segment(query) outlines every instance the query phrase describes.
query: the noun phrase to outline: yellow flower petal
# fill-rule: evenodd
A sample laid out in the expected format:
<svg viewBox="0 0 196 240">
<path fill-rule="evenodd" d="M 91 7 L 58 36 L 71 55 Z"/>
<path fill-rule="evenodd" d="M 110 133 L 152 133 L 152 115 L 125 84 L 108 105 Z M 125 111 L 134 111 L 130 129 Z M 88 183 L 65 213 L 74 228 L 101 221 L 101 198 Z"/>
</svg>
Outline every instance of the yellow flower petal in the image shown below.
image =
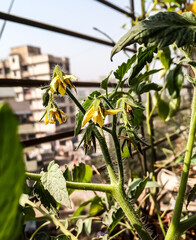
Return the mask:
<svg viewBox="0 0 196 240">
<path fill-rule="evenodd" d="M 98 117 L 99 113 L 98 115 L 98 110 L 96 111 L 94 111 L 92 118 L 96 125 Z M 93 107 L 93 109 L 94 109 L 94 108 Z"/>
<path fill-rule="evenodd" d="M 64 120 L 63 119 L 64 123 L 67 119 L 67 117 L 65 113 L 61 110 L 59 110 L 60 112 L 63 116 Z"/>
<path fill-rule="evenodd" d="M 105 110 L 104 113 L 106 115 L 115 115 L 116 114 L 120 111 L 122 110 L 116 109 L 118 110 L 109 109 L 107 110 Z"/>
<path fill-rule="evenodd" d="M 102 129 L 102 127 L 104 123 L 104 119 L 102 115 L 100 114 L 98 114 L 97 119 L 98 126 L 99 125 Z"/>
<path fill-rule="evenodd" d="M 91 107 L 85 114 L 82 122 L 82 126 L 83 128 L 86 124 L 86 123 L 90 121 L 90 120 L 93 116 L 94 112 L 95 112 L 93 107 Z"/>
<path fill-rule="evenodd" d="M 75 92 L 77 92 L 75 86 L 71 83 L 69 79 L 71 78 L 75 80 L 77 79 L 75 76 L 71 75 L 65 75 L 64 77 L 63 75 L 64 81 L 64 82 L 73 88 L 74 88 Z"/>
<path fill-rule="evenodd" d="M 47 125 L 49 123 L 48 114 L 47 112 L 44 119 L 45 125 Z"/>
<path fill-rule="evenodd" d="M 58 112 L 56 112 L 55 115 L 56 119 L 58 120 L 61 125 L 63 121 L 62 122 L 62 118 Z"/>
<path fill-rule="evenodd" d="M 66 87 L 63 87 L 65 86 L 61 83 L 60 83 L 58 88 L 58 92 L 62 95 L 60 96 L 64 96 L 64 95 L 66 91 Z"/>
<path fill-rule="evenodd" d="M 59 84 L 58 78 L 56 77 L 54 78 L 53 78 L 50 84 L 50 85 L 52 92 L 56 92 L 56 90 Z"/>
</svg>

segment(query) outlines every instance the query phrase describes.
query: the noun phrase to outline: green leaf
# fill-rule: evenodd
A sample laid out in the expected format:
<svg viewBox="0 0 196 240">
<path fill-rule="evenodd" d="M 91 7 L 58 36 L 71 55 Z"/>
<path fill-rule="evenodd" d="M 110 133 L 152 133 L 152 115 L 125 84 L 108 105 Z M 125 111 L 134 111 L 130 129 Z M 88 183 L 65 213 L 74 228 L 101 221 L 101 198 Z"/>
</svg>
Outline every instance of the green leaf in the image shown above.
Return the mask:
<svg viewBox="0 0 196 240">
<path fill-rule="evenodd" d="M 77 209 L 73 215 L 73 217 L 79 216 L 81 212 L 85 209 L 86 206 L 94 200 L 94 198 L 91 199 L 81 204 Z"/>
<path fill-rule="evenodd" d="M 47 233 L 43 232 L 40 232 L 36 233 L 36 234 L 33 239 L 34 240 L 50 240 L 50 238 Z"/>
<path fill-rule="evenodd" d="M 124 213 L 120 207 L 113 215 L 113 221 L 109 227 L 109 234 L 110 234 L 121 220 L 124 216 Z"/>
<path fill-rule="evenodd" d="M 53 160 L 49 165 L 48 168 L 48 172 L 43 172 L 42 174 L 41 181 L 43 185 L 45 190 L 49 190 L 48 191 L 53 197 L 57 202 L 70 208 L 71 208 L 71 204 L 69 198 L 66 186 L 66 182 L 62 172 L 58 164 L 55 164 Z"/>
<path fill-rule="evenodd" d="M 135 180 L 130 184 L 128 192 L 132 195 L 130 196 L 133 196 L 135 201 L 135 203 L 143 191 L 149 179 L 149 177 L 144 178 L 146 179 L 137 179 Z"/>
<path fill-rule="evenodd" d="M 7 104 L 1 104 L 0 107 L 0 194 L 1 192 L 0 199 L 0 224 L 1 228 L 0 235 L 0 239 L 7 240 L 13 239 L 13 236 L 17 238 L 21 232 L 22 224 L 21 218 L 23 216 L 19 214 L 19 200 L 22 193 L 24 184 L 25 176 L 25 168 L 23 160 L 23 153 L 19 138 L 17 132 L 17 127 L 18 123 L 15 116 L 10 108 Z"/>
<path fill-rule="evenodd" d="M 55 200 L 51 195 L 48 190 L 44 189 L 44 187 L 40 181 L 38 181 L 34 184 L 33 189 L 33 193 L 37 198 L 38 199 L 39 199 L 45 208 L 50 212 L 56 214 L 57 210 L 56 212 L 57 204 Z"/>
<path fill-rule="evenodd" d="M 138 51 L 136 60 L 133 67 L 130 75 L 128 79 L 129 84 L 131 87 L 132 81 L 138 74 L 139 74 L 146 64 L 151 62 L 153 58 L 156 48 L 152 47 L 153 48 L 144 48 L 140 47 Z"/>
<path fill-rule="evenodd" d="M 155 187 L 159 188 L 161 186 L 155 181 L 148 181 L 145 187 L 146 188 L 155 188 Z"/>
<path fill-rule="evenodd" d="M 191 158 L 191 165 L 196 165 L 196 154 L 194 154 Z"/>
<path fill-rule="evenodd" d="M 158 53 L 159 58 L 162 64 L 165 68 L 167 70 L 169 70 L 172 60 L 171 57 L 171 52 L 169 47 L 165 47 L 165 48 L 159 50 Z"/>
<path fill-rule="evenodd" d="M 116 44 L 113 49 L 111 54 L 111 58 L 115 54 L 129 45 L 135 43 L 143 44 L 148 47 L 154 47 L 163 48 L 170 45 L 175 42 L 176 42 L 177 47 L 181 47 L 187 45 L 195 45 L 196 39 L 195 41 L 196 25 L 196 18 L 194 14 L 190 12 L 186 12 L 181 15 L 175 12 L 160 12 L 144 20 L 139 22 L 120 39 Z"/>
<path fill-rule="evenodd" d="M 167 118 L 166 121 L 170 119 L 170 118 L 174 116 L 179 109 L 180 107 L 181 98 L 180 96 L 177 98 L 171 99 L 169 102 L 169 113 Z"/>
<path fill-rule="evenodd" d="M 149 83 L 143 82 L 139 84 L 138 84 L 135 89 L 135 91 L 136 93 L 141 95 L 142 94 L 146 92 L 152 91 L 152 90 L 156 91 L 160 91 L 162 88 L 162 87 L 155 83 Z"/>
<path fill-rule="evenodd" d="M 193 84 L 195 87 L 196 85 L 196 78 L 193 78 L 187 74 L 185 75 L 187 79 L 187 80 Z"/>
<path fill-rule="evenodd" d="M 121 156 L 122 158 L 126 158 L 130 156 L 130 154 L 128 146 L 125 146 L 123 149 L 122 153 L 121 151 Z"/>
<path fill-rule="evenodd" d="M 180 91 L 182 87 L 184 80 L 184 79 L 181 66 L 179 65 L 177 65 L 174 69 L 170 70 L 166 78 L 166 82 L 167 82 L 166 86 L 168 89 L 169 93 L 172 98 L 178 98 L 180 95 Z"/>
<path fill-rule="evenodd" d="M 60 235 L 53 237 L 54 236 L 50 237 L 50 240 L 70 240 L 70 237 L 66 236 L 61 234 L 62 235 Z"/>
<path fill-rule="evenodd" d="M 35 221 L 36 219 L 35 217 L 35 213 L 33 208 L 29 206 L 27 206 L 22 209 L 22 210 L 24 217 L 24 222 Z"/>
<path fill-rule="evenodd" d="M 122 63 L 119 67 L 118 65 L 118 69 L 114 72 L 114 76 L 117 77 L 115 78 L 121 81 L 126 73 L 127 73 L 129 69 L 130 69 L 132 65 L 136 60 L 136 54 L 135 54 L 129 59 L 128 59 L 127 63 Z"/>
<path fill-rule="evenodd" d="M 194 184 L 194 186 L 188 194 L 187 202 L 186 207 L 187 208 L 190 202 L 193 198 L 196 193 L 196 184 Z"/>
<path fill-rule="evenodd" d="M 50 90 L 46 90 L 46 91 L 43 95 L 42 100 L 43 98 L 43 106 L 47 107 L 48 106 L 49 98 L 50 97 L 48 91 Z"/>
<path fill-rule="evenodd" d="M 124 214 L 122 210 L 119 206 L 114 206 L 114 204 L 108 212 L 106 212 L 105 216 L 104 216 L 102 221 L 108 228 L 108 233 L 110 234 L 119 222 L 124 216 Z"/>
<path fill-rule="evenodd" d="M 160 69 L 154 69 L 144 73 L 141 73 L 134 78 L 130 80 L 130 83 L 129 83 L 131 87 L 135 86 L 136 85 L 137 87 L 138 83 L 139 83 L 143 81 L 144 80 L 148 79 L 149 76 L 154 74 L 162 70 L 162 68 Z"/>
<path fill-rule="evenodd" d="M 133 108 L 132 110 L 134 118 L 132 119 L 132 123 L 135 128 L 137 129 L 139 128 L 141 124 L 144 119 L 145 118 L 143 113 L 144 109 L 138 108 Z"/>
<path fill-rule="evenodd" d="M 103 210 L 105 206 L 104 206 L 102 201 L 100 197 L 99 196 L 95 196 L 92 202 L 91 203 L 89 213 L 91 216 L 95 216 L 96 215 L 101 211 Z"/>
<path fill-rule="evenodd" d="M 81 233 L 83 228 L 83 223 L 82 219 L 78 219 L 76 223 L 76 227 L 77 231 L 76 229 L 77 233 L 77 237 L 76 235 L 77 238 Z"/>
<path fill-rule="evenodd" d="M 163 121 L 165 122 L 168 116 L 169 112 L 169 105 L 164 99 L 160 97 L 160 95 L 156 92 L 154 96 L 155 96 L 156 100 L 157 110 L 158 110 L 158 114 Z"/>
<path fill-rule="evenodd" d="M 112 70 L 107 77 L 102 81 L 100 87 L 106 91 L 107 91 L 108 85 L 108 81 L 112 73 Z"/>
<path fill-rule="evenodd" d="M 91 182 L 92 174 L 92 170 L 90 166 L 88 165 L 83 164 L 85 163 L 79 163 L 79 165 L 74 165 L 73 170 L 72 168 L 73 181 L 76 182 L 80 182 L 87 183 Z"/>
<path fill-rule="evenodd" d="M 92 223 L 92 219 L 85 219 L 84 222 L 84 228 L 87 235 L 88 237 L 91 233 Z"/>
</svg>

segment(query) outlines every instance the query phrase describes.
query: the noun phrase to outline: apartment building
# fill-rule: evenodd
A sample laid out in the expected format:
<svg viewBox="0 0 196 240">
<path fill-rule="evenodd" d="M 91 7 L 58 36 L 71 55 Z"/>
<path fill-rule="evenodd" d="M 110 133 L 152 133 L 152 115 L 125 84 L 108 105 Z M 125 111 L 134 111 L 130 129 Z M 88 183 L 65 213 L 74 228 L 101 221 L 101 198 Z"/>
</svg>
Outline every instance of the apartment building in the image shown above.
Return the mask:
<svg viewBox="0 0 196 240">
<path fill-rule="evenodd" d="M 75 109 L 73 104 L 67 96 L 62 98 L 58 97 L 56 101 L 59 107 L 65 112 L 68 117 L 66 123 L 61 125 L 57 124 L 47 125 L 39 121 L 45 110 L 42 105 L 42 90 L 38 88 L 15 87 L 14 90 L 15 96 L 10 103 L 11 106 L 16 114 L 24 107 L 25 113 L 28 113 L 29 118 L 33 127 L 24 130 L 21 125 L 25 123 L 21 121 L 19 127 L 21 134 L 21 139 L 23 140 L 33 137 L 31 136 L 40 137 L 45 136 L 48 134 L 69 130 L 74 128 L 75 124 Z M 62 68 L 65 73 L 69 74 L 70 71 L 69 66 L 69 59 L 64 57 L 63 58 L 57 57 L 47 54 L 42 54 L 40 47 L 28 46 L 17 47 L 11 48 L 11 54 L 4 60 L 0 60 L 0 78 L 23 79 L 45 80 L 47 81 L 51 79 L 52 71 L 57 63 Z M 35 148 L 27 149 L 26 154 L 28 160 L 41 161 L 48 155 L 50 159 L 55 145 L 55 149 L 63 148 L 62 144 L 59 140 L 54 143 L 51 143 L 40 145 Z M 33 164 L 34 168 L 36 168 L 36 164 Z M 19 120 L 22 117 L 18 115 Z M 64 148 L 66 144 L 64 140 Z"/>
</svg>

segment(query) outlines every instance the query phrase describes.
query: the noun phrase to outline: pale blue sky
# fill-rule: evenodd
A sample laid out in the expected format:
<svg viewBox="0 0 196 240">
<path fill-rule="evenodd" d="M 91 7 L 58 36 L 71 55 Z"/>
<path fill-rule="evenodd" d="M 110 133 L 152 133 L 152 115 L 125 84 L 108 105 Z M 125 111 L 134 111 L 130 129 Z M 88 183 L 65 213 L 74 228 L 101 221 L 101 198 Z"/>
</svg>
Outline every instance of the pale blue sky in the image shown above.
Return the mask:
<svg viewBox="0 0 196 240">
<path fill-rule="evenodd" d="M 7 22 L 3 35 L 0 41 L 0 59 L 4 59 L 10 52 L 10 47 L 25 45 L 32 45 L 41 47 L 42 53 L 46 53 L 61 57 L 69 57 L 70 59 L 71 74 L 76 75 L 80 81 L 98 81 L 101 77 L 105 77 L 110 71 L 115 69 L 118 65 L 127 60 L 127 58 L 122 52 L 115 56 L 113 62 L 110 61 L 110 53 L 112 48 L 103 45 L 64 35 L 19 24 L 10 22 Z M 95 27 L 106 33 L 116 41 L 127 31 L 121 28 L 122 25 L 126 23 L 128 28 L 130 28 L 130 19 L 124 15 L 101 4 L 94 0 L 15 0 L 11 13 L 23 17 L 57 26 L 107 40 L 103 35 L 92 29 Z M 109 1 L 128 11 L 130 2 L 129 0 L 112 0 Z M 0 0 L 0 11 L 7 12 L 11 0 Z M 140 11 L 138 6 L 136 4 L 136 12 Z M 3 22 L 4 21 L 0 21 L 0 28 Z"/>
</svg>

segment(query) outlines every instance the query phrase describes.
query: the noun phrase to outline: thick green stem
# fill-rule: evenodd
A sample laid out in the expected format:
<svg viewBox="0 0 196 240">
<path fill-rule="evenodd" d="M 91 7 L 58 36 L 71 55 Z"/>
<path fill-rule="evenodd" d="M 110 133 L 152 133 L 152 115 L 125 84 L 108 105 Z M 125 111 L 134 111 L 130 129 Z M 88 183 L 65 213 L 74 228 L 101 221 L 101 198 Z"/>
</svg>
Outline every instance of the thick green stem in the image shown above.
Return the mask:
<svg viewBox="0 0 196 240">
<path fill-rule="evenodd" d="M 116 183 L 117 181 L 115 174 L 113 165 L 109 152 L 105 139 L 100 133 L 95 125 L 92 125 L 92 129 L 94 134 L 95 134 L 96 137 L 99 142 L 99 144 L 101 148 L 104 159 L 105 160 L 109 175 L 111 183 Z"/>
<path fill-rule="evenodd" d="M 172 220 L 165 239 L 170 240 L 170 239 L 175 240 L 179 239 L 181 233 L 180 224 L 180 219 L 182 211 L 184 198 L 186 189 L 189 171 L 192 153 L 194 142 L 196 130 L 196 87 L 194 87 L 194 93 L 192 103 L 192 110 L 190 126 L 189 134 L 188 139 L 185 156 L 184 160 L 184 164 L 182 173 L 180 185 L 174 210 L 174 212 Z"/>
<path fill-rule="evenodd" d="M 117 116 L 115 115 L 114 114 L 113 118 L 112 135 L 115 147 L 117 163 L 118 167 L 119 177 L 119 182 L 121 185 L 122 187 L 124 184 L 124 176 L 122 160 L 120 146 L 119 140 L 116 133 L 117 121 Z"/>
<path fill-rule="evenodd" d="M 148 232 L 139 218 L 139 217 L 135 211 L 134 206 L 128 200 L 124 191 L 124 190 L 121 185 L 117 184 L 114 189 L 112 193 L 113 193 L 113 196 L 119 204 L 122 209 L 129 220 L 132 226 L 134 227 L 141 239 L 146 240 L 151 240 L 153 239 Z"/>
<path fill-rule="evenodd" d="M 154 137 L 152 131 L 152 127 L 150 115 L 151 109 L 151 96 L 150 92 L 147 92 L 146 109 L 146 117 L 147 131 L 150 139 L 151 151 L 151 159 L 150 157 L 151 163 L 150 161 L 151 165 L 151 171 L 153 176 L 153 180 L 155 180 L 154 175 L 154 170 L 155 156 L 154 141 Z"/>
<path fill-rule="evenodd" d="M 67 188 L 75 189 L 80 190 L 88 190 L 95 191 L 108 192 L 110 193 L 112 191 L 113 187 L 109 184 L 100 184 L 88 183 L 84 183 L 74 182 L 66 181 L 66 184 Z M 39 181 L 41 177 L 41 174 L 37 174 L 31 173 L 26 172 L 26 176 L 27 178 L 35 181 Z"/>
</svg>

